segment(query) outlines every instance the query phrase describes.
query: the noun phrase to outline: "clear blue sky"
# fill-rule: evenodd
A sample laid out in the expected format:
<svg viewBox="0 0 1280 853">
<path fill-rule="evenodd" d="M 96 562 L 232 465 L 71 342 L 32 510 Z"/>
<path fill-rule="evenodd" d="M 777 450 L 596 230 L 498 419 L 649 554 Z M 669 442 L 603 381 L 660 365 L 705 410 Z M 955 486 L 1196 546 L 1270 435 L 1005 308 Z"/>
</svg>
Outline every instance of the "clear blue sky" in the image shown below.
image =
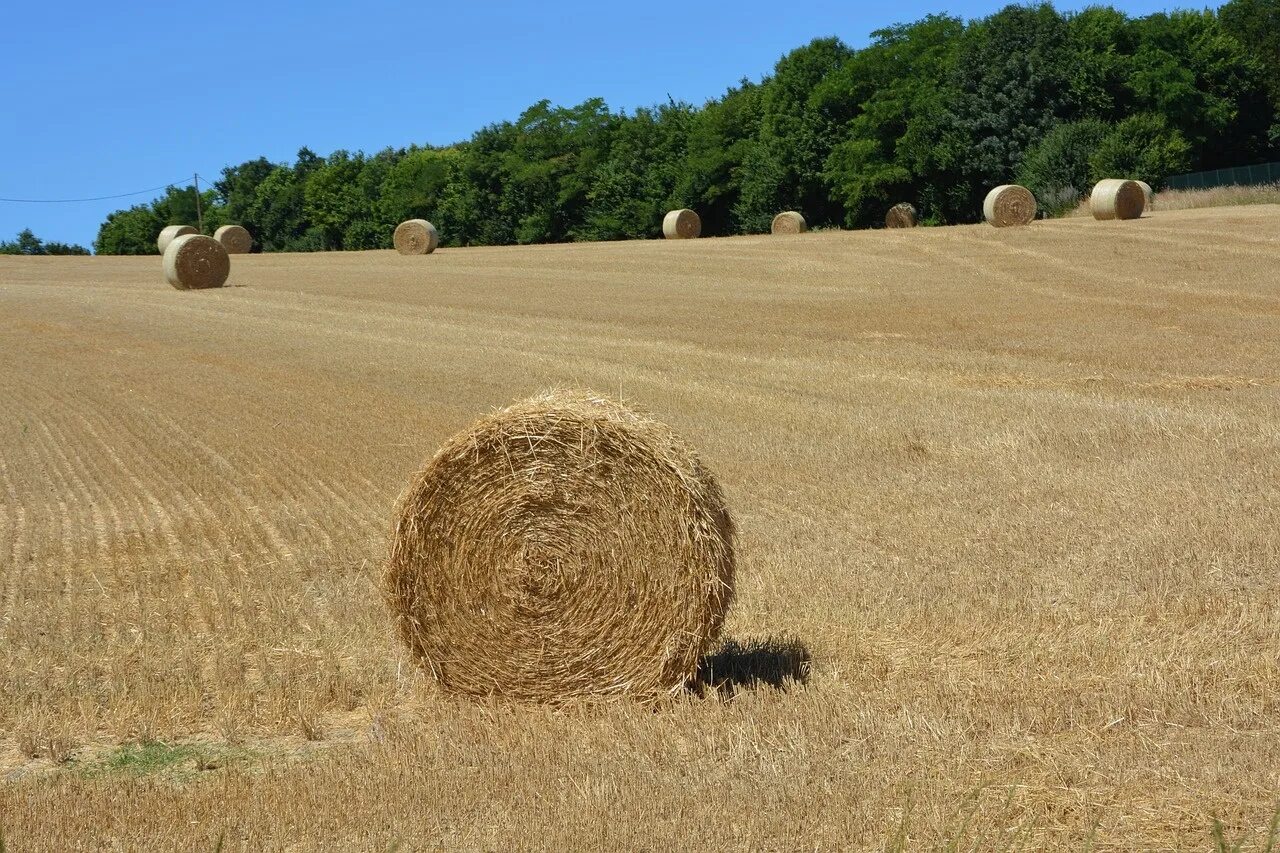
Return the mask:
<svg viewBox="0 0 1280 853">
<path fill-rule="evenodd" d="M 0 112 L 0 198 L 60 199 L 126 193 L 199 174 L 216 178 L 223 167 L 261 156 L 289 162 L 303 144 L 323 155 L 339 148 L 372 152 L 387 146 L 460 141 L 485 124 L 512 118 L 539 99 L 570 105 L 598 95 L 616 109 L 662 102 L 668 97 L 700 104 L 743 77 L 758 79 L 786 52 L 816 37 L 835 35 L 860 48 L 874 29 L 944 11 L 965 18 L 985 16 L 1006 4 L 997 0 L 870 2 L 739 0 L 731 4 L 674 2 L 448 3 L 184 3 L 93 3 L 12 0 L 0 19 L 0 75 L 7 96 Z M 107 212 L 151 199 L 156 193 L 118 200 L 75 204 L 0 204 L 0 239 L 9 240 L 26 226 L 44 239 L 90 245 Z M 1156 0 L 1126 0 L 1113 4 L 1135 16 L 1169 8 Z M 1088 5 L 1076 0 L 1059 9 Z"/>
</svg>

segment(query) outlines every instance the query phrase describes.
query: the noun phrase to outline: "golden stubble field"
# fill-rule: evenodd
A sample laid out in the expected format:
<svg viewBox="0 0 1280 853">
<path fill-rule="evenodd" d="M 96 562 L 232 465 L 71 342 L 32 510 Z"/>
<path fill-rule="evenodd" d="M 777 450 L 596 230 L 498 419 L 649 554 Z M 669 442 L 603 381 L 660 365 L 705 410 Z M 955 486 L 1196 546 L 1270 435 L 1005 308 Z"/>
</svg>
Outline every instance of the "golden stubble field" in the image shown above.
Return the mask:
<svg viewBox="0 0 1280 853">
<path fill-rule="evenodd" d="M 236 257 L 227 289 L 178 293 L 163 282 L 158 258 L 0 259 L 0 827 L 8 849 L 470 849 L 594 847 L 773 849 L 1206 849 L 1215 814 L 1231 836 L 1266 832 L 1280 789 L 1280 206 L 1164 212 L 1128 224 L 1072 219 L 1001 231 L 986 226 L 710 240 L 453 250 L 413 259 L 387 252 Z M 586 385 L 648 407 L 697 446 L 724 486 L 740 527 L 738 599 L 726 635 L 746 647 L 726 662 L 742 683 L 661 705 L 545 708 L 457 701 L 422 680 L 395 643 L 377 592 L 394 498 L 441 441 L 485 412 L 549 385 Z"/>
</svg>

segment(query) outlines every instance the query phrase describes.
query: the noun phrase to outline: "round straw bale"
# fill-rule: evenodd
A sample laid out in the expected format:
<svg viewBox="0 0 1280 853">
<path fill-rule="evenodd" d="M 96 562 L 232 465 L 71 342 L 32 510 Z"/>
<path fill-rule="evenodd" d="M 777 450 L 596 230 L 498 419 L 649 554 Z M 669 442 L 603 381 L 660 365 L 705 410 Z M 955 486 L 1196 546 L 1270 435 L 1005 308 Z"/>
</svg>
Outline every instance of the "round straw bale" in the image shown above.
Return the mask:
<svg viewBox="0 0 1280 853">
<path fill-rule="evenodd" d="M 170 284 L 178 289 L 200 289 L 221 287 L 227 279 L 231 267 L 227 249 L 213 237 L 197 234 L 179 236 L 170 242 L 164 253 L 163 260 L 164 273 Z"/>
<path fill-rule="evenodd" d="M 412 219 L 401 223 L 395 230 L 393 236 L 393 245 L 398 252 L 403 255 L 416 255 L 429 254 L 435 251 L 439 244 L 439 236 L 436 227 L 428 221 L 421 219 Z"/>
<path fill-rule="evenodd" d="M 664 217 L 663 226 L 664 237 L 668 239 L 691 239 L 699 237 L 701 232 L 701 219 L 695 211 L 688 209 L 680 209 L 668 212 Z"/>
<path fill-rule="evenodd" d="M 215 230 L 214 237 L 225 248 L 229 254 L 240 254 L 249 253 L 252 247 L 252 238 L 248 230 L 239 225 L 224 225 Z"/>
<path fill-rule="evenodd" d="M 771 234 L 797 234 L 807 232 L 807 224 L 804 218 L 798 211 L 787 211 L 777 214 L 773 219 L 771 225 Z"/>
<path fill-rule="evenodd" d="M 157 239 L 157 248 L 162 255 L 165 252 L 168 246 L 176 237 L 198 233 L 196 228 L 188 225 L 169 225 L 162 229 Z"/>
<path fill-rule="evenodd" d="M 1096 184 L 1090 196 L 1090 207 L 1095 220 L 1126 220 L 1139 218 L 1144 210 L 1146 197 L 1142 189 L 1136 181 L 1119 179 L 1104 179 Z"/>
<path fill-rule="evenodd" d="M 679 692 L 695 675 L 701 657 L 718 635 L 734 588 L 733 526 L 717 481 L 670 428 L 646 415 L 589 392 L 557 390 L 538 395 L 490 415 L 447 441 L 401 495 L 383 590 L 400 637 L 418 662 L 448 690 L 473 695 L 496 695 L 523 701 L 557 702 L 577 697 L 654 696 Z"/>
<path fill-rule="evenodd" d="M 1032 193 L 1026 188 L 1019 185 L 1001 185 L 990 191 L 984 201 L 984 219 L 995 227 L 1021 226 L 1029 224 L 1034 220 L 1037 209 L 1037 203 Z"/>
<path fill-rule="evenodd" d="M 885 224 L 887 228 L 908 228 L 916 226 L 918 217 L 916 209 L 912 204 L 904 202 L 895 205 L 886 213 Z"/>
<path fill-rule="evenodd" d="M 1151 186 L 1147 183 L 1143 181 L 1135 181 L 1143 191 L 1145 196 L 1145 203 L 1144 210 L 1152 208 L 1154 197 L 1154 192 Z"/>
</svg>

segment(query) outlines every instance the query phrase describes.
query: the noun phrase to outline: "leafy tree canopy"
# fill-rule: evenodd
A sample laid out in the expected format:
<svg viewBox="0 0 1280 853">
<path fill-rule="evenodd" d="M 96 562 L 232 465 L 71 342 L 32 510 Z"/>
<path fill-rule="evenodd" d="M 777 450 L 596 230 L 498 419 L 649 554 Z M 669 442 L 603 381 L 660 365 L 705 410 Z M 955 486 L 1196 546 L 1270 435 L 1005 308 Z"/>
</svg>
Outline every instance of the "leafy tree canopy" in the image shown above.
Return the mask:
<svg viewBox="0 0 1280 853">
<path fill-rule="evenodd" d="M 12 242 L 0 241 L 0 255 L 90 255 L 89 250 L 81 246 L 72 244 L 66 244 L 59 242 L 45 242 L 39 238 L 29 229 L 23 229 Z"/>
<path fill-rule="evenodd" d="M 1047 3 L 1008 6 L 985 18 L 968 21 L 940 14 L 874 32 L 869 46 L 855 50 L 835 38 L 818 38 L 780 58 L 772 73 L 757 82 L 745 79 L 702 106 L 672 102 L 628 112 L 613 111 L 600 98 L 567 107 L 540 100 L 514 120 L 488 125 L 454 146 L 387 148 L 373 155 L 339 150 L 323 158 L 304 146 L 293 163 L 273 163 L 261 157 L 228 168 L 201 200 L 206 233 L 227 221 L 247 226 L 264 252 L 386 248 L 396 223 L 414 217 L 434 221 L 449 246 L 657 237 L 664 211 L 681 206 L 698 210 L 706 235 L 760 232 L 781 209 L 797 209 L 814 225 L 876 226 L 893 203 L 911 201 L 929 223 L 977 221 L 983 196 L 992 186 L 1016 180 L 1031 186 L 1047 210 L 1067 207 L 1100 176 L 1139 177 L 1158 187 L 1174 173 L 1280 159 L 1280 0 L 1231 0 L 1218 11 L 1179 11 L 1134 18 L 1106 5 L 1063 14 Z M 153 203 L 113 212 L 102 225 L 94 247 L 100 253 L 149 254 L 163 225 L 196 222 L 194 189 L 173 187 Z"/>
</svg>

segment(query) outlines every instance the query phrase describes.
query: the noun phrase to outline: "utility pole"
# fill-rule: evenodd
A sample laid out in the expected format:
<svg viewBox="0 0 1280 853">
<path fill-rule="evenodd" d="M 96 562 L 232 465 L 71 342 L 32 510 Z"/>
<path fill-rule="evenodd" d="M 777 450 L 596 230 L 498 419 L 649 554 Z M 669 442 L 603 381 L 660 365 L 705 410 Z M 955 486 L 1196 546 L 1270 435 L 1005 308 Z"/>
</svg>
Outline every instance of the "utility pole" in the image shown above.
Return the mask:
<svg viewBox="0 0 1280 853">
<path fill-rule="evenodd" d="M 194 182 L 196 203 L 198 223 L 198 232 L 203 234 L 202 213 L 199 187 L 198 184 L 199 178 L 197 173 L 193 173 Z"/>
</svg>

